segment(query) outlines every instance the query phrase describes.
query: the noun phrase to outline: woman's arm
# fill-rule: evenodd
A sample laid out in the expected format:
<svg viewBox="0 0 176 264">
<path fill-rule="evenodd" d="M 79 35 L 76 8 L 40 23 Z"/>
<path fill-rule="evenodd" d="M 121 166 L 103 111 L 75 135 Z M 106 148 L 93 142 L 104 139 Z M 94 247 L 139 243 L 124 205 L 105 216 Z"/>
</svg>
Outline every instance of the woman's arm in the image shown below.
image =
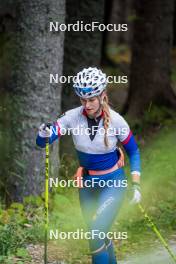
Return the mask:
<svg viewBox="0 0 176 264">
<path fill-rule="evenodd" d="M 141 164 L 140 161 L 140 152 L 134 137 L 131 131 L 130 131 L 127 137 L 124 141 L 121 141 L 122 144 L 129 158 L 130 163 L 130 167 L 132 176 L 132 181 L 135 182 L 139 183 L 140 181 Z"/>
<path fill-rule="evenodd" d="M 129 158 L 130 164 L 131 173 L 132 177 L 132 183 L 133 197 L 130 203 L 133 204 L 139 203 L 141 201 L 141 197 L 140 180 L 140 173 L 141 169 L 140 160 L 140 154 L 139 149 L 136 142 L 134 137 L 131 131 L 130 131 L 128 135 L 124 141 L 121 141 L 122 144 Z"/>
<path fill-rule="evenodd" d="M 135 139 L 132 133 L 128 124 L 122 116 L 114 111 L 112 111 L 112 124 L 116 129 L 116 134 L 119 141 L 120 141 L 124 148 L 126 153 L 127 153 L 130 163 L 130 169 L 132 177 L 132 181 L 135 182 L 139 183 L 140 181 L 141 164 L 140 163 L 140 152 Z"/>
</svg>

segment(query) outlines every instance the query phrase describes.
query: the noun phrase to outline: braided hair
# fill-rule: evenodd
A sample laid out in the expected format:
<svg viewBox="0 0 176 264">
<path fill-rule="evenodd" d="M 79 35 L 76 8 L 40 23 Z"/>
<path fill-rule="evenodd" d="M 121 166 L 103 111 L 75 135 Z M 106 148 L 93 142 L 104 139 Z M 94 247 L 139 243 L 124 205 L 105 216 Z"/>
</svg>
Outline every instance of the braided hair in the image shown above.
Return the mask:
<svg viewBox="0 0 176 264">
<path fill-rule="evenodd" d="M 108 147 L 109 144 L 108 143 L 107 130 L 109 126 L 110 122 L 110 118 L 111 120 L 110 116 L 109 101 L 107 94 L 106 93 L 103 99 L 102 105 L 102 109 L 104 113 L 104 121 L 103 123 L 105 131 L 104 142 L 106 147 Z"/>
</svg>

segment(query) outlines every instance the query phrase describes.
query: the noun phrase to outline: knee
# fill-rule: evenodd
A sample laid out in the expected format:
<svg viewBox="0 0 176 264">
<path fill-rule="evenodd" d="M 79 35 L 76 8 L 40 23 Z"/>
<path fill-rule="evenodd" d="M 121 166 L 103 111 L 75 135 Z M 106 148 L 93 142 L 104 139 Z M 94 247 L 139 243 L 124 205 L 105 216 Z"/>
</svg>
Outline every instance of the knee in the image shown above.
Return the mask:
<svg viewBox="0 0 176 264">
<path fill-rule="evenodd" d="M 95 248 L 91 250 L 91 253 L 92 255 L 97 254 L 104 251 L 105 249 L 106 251 L 106 246 L 105 242 L 102 246 L 96 247 Z"/>
<path fill-rule="evenodd" d="M 105 240 L 106 248 L 108 249 L 112 244 L 112 240 L 111 240 L 107 238 Z"/>
</svg>

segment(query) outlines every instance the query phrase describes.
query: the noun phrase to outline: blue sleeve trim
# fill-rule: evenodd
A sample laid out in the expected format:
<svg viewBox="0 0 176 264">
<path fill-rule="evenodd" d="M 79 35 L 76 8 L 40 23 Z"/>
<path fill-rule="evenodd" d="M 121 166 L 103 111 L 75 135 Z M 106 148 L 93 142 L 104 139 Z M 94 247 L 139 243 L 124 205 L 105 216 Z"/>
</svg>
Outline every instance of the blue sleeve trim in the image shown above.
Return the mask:
<svg viewBox="0 0 176 264">
<path fill-rule="evenodd" d="M 53 126 L 52 130 L 52 134 L 49 139 L 49 144 L 52 144 L 57 138 L 58 140 L 58 133 L 56 133 L 58 129 L 56 126 Z M 38 135 L 37 134 L 36 143 L 39 147 L 44 148 L 46 146 L 46 142 L 45 138 L 41 137 Z"/>
<path fill-rule="evenodd" d="M 131 171 L 139 171 L 140 173 L 141 169 L 140 154 L 140 153 L 139 149 L 136 143 L 134 136 L 131 133 L 131 136 L 128 142 L 125 144 L 123 146 L 129 158 L 130 163 L 130 167 Z"/>
<path fill-rule="evenodd" d="M 38 135 L 37 134 L 36 143 L 39 147 L 44 148 L 46 144 L 45 139 L 46 138 L 43 138 Z"/>
</svg>

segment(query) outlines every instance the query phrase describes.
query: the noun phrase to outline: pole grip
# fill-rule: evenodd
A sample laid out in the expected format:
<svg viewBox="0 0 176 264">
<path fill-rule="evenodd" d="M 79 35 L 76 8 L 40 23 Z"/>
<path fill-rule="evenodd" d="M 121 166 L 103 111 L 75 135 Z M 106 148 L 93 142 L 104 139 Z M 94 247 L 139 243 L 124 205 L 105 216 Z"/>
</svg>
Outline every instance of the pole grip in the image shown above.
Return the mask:
<svg viewBox="0 0 176 264">
<path fill-rule="evenodd" d="M 48 122 L 47 124 L 46 122 L 44 129 L 47 127 L 50 129 L 50 128 L 52 125 L 52 123 Z M 49 144 L 49 138 L 45 138 L 46 145 L 48 142 Z"/>
</svg>

